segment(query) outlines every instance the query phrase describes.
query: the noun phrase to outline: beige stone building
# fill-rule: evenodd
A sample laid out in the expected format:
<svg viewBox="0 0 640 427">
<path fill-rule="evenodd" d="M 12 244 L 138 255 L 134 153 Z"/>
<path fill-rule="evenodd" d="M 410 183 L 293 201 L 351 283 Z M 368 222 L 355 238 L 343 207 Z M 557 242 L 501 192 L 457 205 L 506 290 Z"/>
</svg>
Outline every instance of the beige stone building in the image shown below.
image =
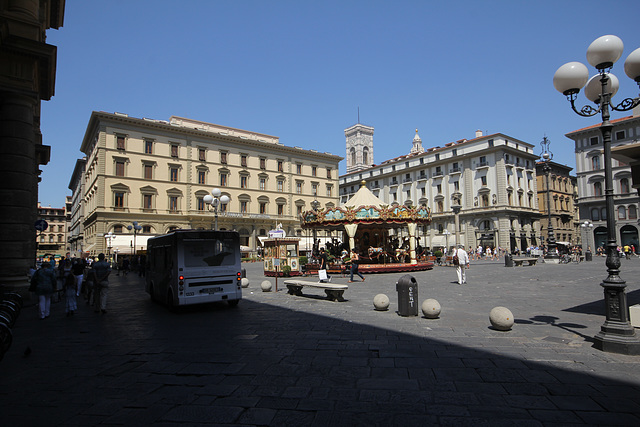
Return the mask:
<svg viewBox="0 0 640 427">
<path fill-rule="evenodd" d="M 239 231 L 242 245 L 255 252 L 259 244 L 259 236 L 267 236 L 268 231 L 281 223 L 288 236 L 302 235 L 299 218 L 302 212 L 311 208 L 311 202 L 317 200 L 321 206 L 335 206 L 338 202 L 338 165 L 342 157 L 333 154 L 282 145 L 278 137 L 172 116 L 169 121 L 130 117 L 120 113 L 93 112 L 80 149 L 86 156 L 84 184 L 74 186 L 82 191 L 83 250 L 92 255 L 110 250 L 121 254 L 135 252 L 146 248 L 146 240 L 152 236 L 166 233 L 174 229 L 213 228 L 214 214 L 203 198 L 218 187 L 231 201 L 219 209 L 218 228 Z M 136 221 L 141 228 L 137 233 L 127 228 Z M 104 238 L 110 232 L 114 234 L 113 238 Z"/>
<path fill-rule="evenodd" d="M 47 224 L 46 230 L 38 231 L 36 236 L 37 248 L 36 256 L 40 257 L 44 255 L 66 256 L 67 250 L 67 212 L 66 207 L 59 208 L 55 207 L 43 207 L 38 201 L 38 220 L 44 220 Z"/>
<path fill-rule="evenodd" d="M 548 236 L 549 208 L 551 212 L 551 220 L 554 234 L 557 242 L 569 246 L 581 244 L 580 221 L 575 202 L 577 198 L 577 178 L 569 174 L 573 168 L 550 161 L 549 166 L 549 188 L 546 183 L 547 176 L 544 170 L 544 162 L 536 163 L 536 175 L 538 182 L 538 205 L 542 215 L 540 220 L 541 226 L 541 243 L 545 244 Z M 550 200 L 550 207 L 547 202 L 547 192 L 549 192 Z"/>
</svg>

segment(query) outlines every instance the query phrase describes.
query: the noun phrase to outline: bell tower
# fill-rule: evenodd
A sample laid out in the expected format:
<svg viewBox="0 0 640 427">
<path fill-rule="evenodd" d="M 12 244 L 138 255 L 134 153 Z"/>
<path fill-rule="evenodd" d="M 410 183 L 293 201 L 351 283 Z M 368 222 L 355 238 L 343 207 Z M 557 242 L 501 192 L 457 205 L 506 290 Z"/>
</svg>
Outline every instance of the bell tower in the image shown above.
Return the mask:
<svg viewBox="0 0 640 427">
<path fill-rule="evenodd" d="M 374 128 L 359 123 L 344 130 L 346 139 L 346 158 L 347 162 L 346 173 L 362 170 L 373 166 L 373 140 Z"/>
</svg>

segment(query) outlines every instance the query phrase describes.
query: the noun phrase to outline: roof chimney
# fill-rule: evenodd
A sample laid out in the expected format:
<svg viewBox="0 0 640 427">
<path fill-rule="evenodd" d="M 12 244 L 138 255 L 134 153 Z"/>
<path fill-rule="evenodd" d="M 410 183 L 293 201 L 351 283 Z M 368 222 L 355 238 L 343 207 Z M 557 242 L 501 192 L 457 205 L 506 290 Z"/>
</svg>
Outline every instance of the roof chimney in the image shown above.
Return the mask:
<svg viewBox="0 0 640 427">
<path fill-rule="evenodd" d="M 475 135 L 476 138 L 482 137 L 483 135 L 482 131 L 480 130 L 476 130 Z"/>
</svg>

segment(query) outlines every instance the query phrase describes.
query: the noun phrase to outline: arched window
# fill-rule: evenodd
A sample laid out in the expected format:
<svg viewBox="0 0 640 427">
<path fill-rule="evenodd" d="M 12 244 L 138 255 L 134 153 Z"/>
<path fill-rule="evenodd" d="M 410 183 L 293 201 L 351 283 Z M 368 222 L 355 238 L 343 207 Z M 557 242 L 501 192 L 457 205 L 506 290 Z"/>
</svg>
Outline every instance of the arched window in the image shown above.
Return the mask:
<svg viewBox="0 0 640 427">
<path fill-rule="evenodd" d="M 602 196 L 602 183 L 600 182 L 594 182 L 593 186 L 594 190 L 594 196 Z"/>
<path fill-rule="evenodd" d="M 602 207 L 600 211 L 601 212 L 601 216 L 602 220 L 606 220 L 607 218 L 607 214 L 606 207 Z"/>
<path fill-rule="evenodd" d="M 598 156 L 594 156 L 591 158 L 592 166 L 592 170 L 599 170 L 600 168 L 600 160 L 599 162 L 600 157 Z"/>
<path fill-rule="evenodd" d="M 599 209 L 597 208 L 592 208 L 591 211 L 591 220 L 594 221 L 598 221 L 600 220 Z"/>
<path fill-rule="evenodd" d="M 635 205 L 630 205 L 628 208 L 628 218 L 631 219 L 637 219 L 637 209 Z"/>
<path fill-rule="evenodd" d="M 352 147 L 350 150 L 351 160 L 352 165 L 355 165 L 356 163 L 356 153 L 355 148 Z"/>
<path fill-rule="evenodd" d="M 629 183 L 629 182 L 628 178 L 623 178 L 621 179 L 620 180 L 620 190 L 622 194 L 626 194 L 630 192 Z"/>
<path fill-rule="evenodd" d="M 618 218 L 619 220 L 623 220 L 626 219 L 626 210 L 625 206 L 619 206 L 618 209 Z"/>
<path fill-rule="evenodd" d="M 366 166 L 368 163 L 368 149 L 366 146 L 363 150 L 363 162 Z"/>
</svg>

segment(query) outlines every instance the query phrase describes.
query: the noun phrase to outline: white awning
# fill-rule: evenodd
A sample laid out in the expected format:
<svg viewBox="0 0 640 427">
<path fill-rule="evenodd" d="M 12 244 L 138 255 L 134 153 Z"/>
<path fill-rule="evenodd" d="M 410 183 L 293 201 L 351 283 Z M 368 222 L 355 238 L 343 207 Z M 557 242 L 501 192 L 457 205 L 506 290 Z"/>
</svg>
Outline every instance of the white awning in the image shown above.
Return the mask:
<svg viewBox="0 0 640 427">
<path fill-rule="evenodd" d="M 444 236 L 436 236 L 431 239 L 431 247 L 440 247 L 438 246 L 444 247 L 446 244 L 446 237 Z M 453 241 L 454 240 L 450 241 L 453 242 Z"/>
</svg>

